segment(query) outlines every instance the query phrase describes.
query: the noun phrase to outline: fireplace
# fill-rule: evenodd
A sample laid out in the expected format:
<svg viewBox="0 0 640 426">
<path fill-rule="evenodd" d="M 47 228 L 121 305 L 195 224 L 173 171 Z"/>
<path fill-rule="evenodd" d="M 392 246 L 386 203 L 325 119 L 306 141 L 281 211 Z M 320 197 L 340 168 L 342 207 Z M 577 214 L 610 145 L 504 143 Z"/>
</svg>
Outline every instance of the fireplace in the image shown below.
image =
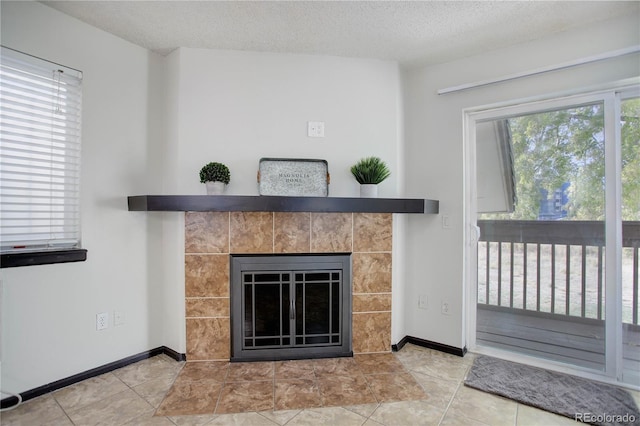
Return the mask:
<svg viewBox="0 0 640 426">
<path fill-rule="evenodd" d="M 331 254 L 327 255 L 231 255 L 231 361 L 250 361 L 351 356 L 351 259 L 349 254 Z"/>
<path fill-rule="evenodd" d="M 342 323 L 351 322 L 351 350 L 354 354 L 385 352 L 391 351 L 392 213 L 358 213 L 238 212 L 186 212 L 185 217 L 185 295 L 186 355 L 188 361 L 229 360 L 237 353 L 232 347 L 232 327 L 239 319 L 232 312 L 232 306 L 231 265 L 233 258 L 243 256 L 321 256 L 338 253 L 350 256 L 350 294 L 341 301 L 350 311 L 350 318 Z"/>
</svg>

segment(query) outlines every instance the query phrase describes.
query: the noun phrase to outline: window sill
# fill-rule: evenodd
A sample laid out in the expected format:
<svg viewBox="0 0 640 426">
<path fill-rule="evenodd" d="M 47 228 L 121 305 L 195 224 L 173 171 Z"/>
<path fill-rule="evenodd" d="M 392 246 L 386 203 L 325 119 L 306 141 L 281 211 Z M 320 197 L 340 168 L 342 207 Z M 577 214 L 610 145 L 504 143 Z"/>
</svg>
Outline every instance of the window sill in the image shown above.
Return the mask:
<svg viewBox="0 0 640 426">
<path fill-rule="evenodd" d="M 87 253 L 87 249 L 70 249 L 66 250 L 44 251 L 39 252 L 7 253 L 0 255 L 0 268 L 5 268 L 41 265 L 62 263 L 86 261 Z"/>
</svg>

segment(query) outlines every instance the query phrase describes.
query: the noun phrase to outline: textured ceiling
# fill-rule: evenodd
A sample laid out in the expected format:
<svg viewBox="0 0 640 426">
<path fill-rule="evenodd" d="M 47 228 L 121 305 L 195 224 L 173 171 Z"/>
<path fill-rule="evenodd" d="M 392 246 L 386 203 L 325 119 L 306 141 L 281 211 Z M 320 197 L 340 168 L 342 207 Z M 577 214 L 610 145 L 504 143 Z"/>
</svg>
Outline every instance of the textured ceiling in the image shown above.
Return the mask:
<svg viewBox="0 0 640 426">
<path fill-rule="evenodd" d="M 421 63 L 431 64 L 443 62 L 538 38 L 576 26 L 607 19 L 624 14 L 640 14 L 640 2 L 586 1 L 557 2 L 553 1 L 412 1 L 177 1 L 42 1 L 42 3 L 127 40 L 161 54 L 166 54 L 178 47 L 206 48 L 317 54 L 396 60 L 404 64 Z"/>
</svg>

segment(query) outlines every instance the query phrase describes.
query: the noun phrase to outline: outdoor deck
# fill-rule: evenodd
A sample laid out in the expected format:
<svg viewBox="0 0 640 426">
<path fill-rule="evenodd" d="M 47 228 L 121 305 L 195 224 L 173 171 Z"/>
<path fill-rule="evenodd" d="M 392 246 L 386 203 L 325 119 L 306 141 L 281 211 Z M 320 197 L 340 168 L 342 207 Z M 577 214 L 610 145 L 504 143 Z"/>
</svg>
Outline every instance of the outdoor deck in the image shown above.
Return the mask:
<svg viewBox="0 0 640 426">
<path fill-rule="evenodd" d="M 519 309 L 502 308 L 479 304 L 477 314 L 477 344 L 504 349 L 543 358 L 603 371 L 605 359 L 604 321 L 532 312 Z M 640 372 L 640 327 L 626 324 L 623 328 L 623 355 L 625 369 Z"/>
<path fill-rule="evenodd" d="M 604 228 L 601 223 L 591 222 L 545 221 L 477 221 L 483 232 L 478 249 L 478 265 L 477 344 L 502 349 L 591 369 L 604 370 L 605 365 L 604 278 Z M 640 267 L 638 257 L 640 242 L 640 222 L 624 222 L 623 227 L 623 261 L 622 294 L 623 366 L 626 382 L 640 384 L 640 326 L 639 285 Z"/>
</svg>

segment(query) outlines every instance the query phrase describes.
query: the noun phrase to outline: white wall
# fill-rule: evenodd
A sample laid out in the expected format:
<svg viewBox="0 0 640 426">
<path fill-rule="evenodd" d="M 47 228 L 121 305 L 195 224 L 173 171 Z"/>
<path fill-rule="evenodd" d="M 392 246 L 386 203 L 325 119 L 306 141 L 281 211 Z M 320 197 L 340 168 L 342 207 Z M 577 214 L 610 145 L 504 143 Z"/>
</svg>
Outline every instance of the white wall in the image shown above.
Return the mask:
<svg viewBox="0 0 640 426">
<path fill-rule="evenodd" d="M 392 176 L 380 186 L 380 196 L 397 196 L 400 174 L 397 168 L 400 120 L 399 113 L 399 70 L 396 62 L 320 56 L 227 51 L 182 48 L 171 55 L 179 55 L 179 107 L 177 119 L 179 124 L 177 190 L 186 194 L 204 194 L 205 188 L 199 181 L 198 172 L 207 161 L 219 161 L 229 165 L 231 172 L 230 194 L 257 195 L 256 171 L 261 157 L 318 158 L 327 160 L 331 175 L 330 196 L 357 196 L 359 188 L 348 168 L 362 156 L 377 155 L 387 161 L 392 171 Z M 307 121 L 324 121 L 326 138 L 307 138 Z"/>
<path fill-rule="evenodd" d="M 405 125 L 407 172 L 407 196 L 436 198 L 440 200 L 441 214 L 450 215 L 451 229 L 443 229 L 440 217 L 407 216 L 407 247 L 406 330 L 408 335 L 460 348 L 466 345 L 464 323 L 464 217 L 465 199 L 464 184 L 463 109 L 585 87 L 640 75 L 640 61 L 636 55 L 447 95 L 436 95 L 438 89 L 512 74 L 639 44 L 638 15 L 600 23 L 525 44 L 441 65 L 411 69 L 405 71 Z M 415 301 L 421 293 L 428 296 L 428 310 L 418 309 Z M 442 315 L 439 308 L 442 300 L 450 304 L 450 315 Z"/>
<path fill-rule="evenodd" d="M 199 169 L 209 161 L 223 162 L 229 166 L 232 178 L 226 193 L 236 195 L 258 195 L 256 176 L 260 158 L 267 157 L 324 159 L 328 161 L 331 180 L 329 192 L 331 196 L 359 196 L 359 186 L 349 172 L 350 166 L 362 157 L 376 155 L 384 159 L 392 171 L 391 177 L 380 185 L 380 197 L 402 196 L 402 105 L 399 67 L 395 62 L 322 56 L 210 50 L 181 48 L 167 56 L 168 82 L 172 110 L 169 114 L 170 140 L 166 149 L 172 177 L 165 182 L 164 193 L 205 194 L 205 189 L 198 176 Z M 184 275 L 182 216 L 166 217 L 164 232 L 165 264 L 166 276 L 172 276 L 172 282 Z M 402 299 L 394 295 L 394 337 L 402 335 Z M 325 138 L 307 138 L 307 121 L 325 121 Z M 394 257 L 394 291 L 401 295 L 402 261 L 395 252 Z M 174 306 L 171 312 L 182 312 L 182 317 L 175 331 L 184 330 L 184 306 Z M 397 247 L 401 249 L 402 239 L 399 234 L 393 239 Z M 176 298 L 185 295 L 182 288 L 173 292 Z M 185 338 L 174 333 L 182 345 Z"/>
<path fill-rule="evenodd" d="M 146 50 L 89 26 L 36 2 L 3 2 L 1 6 L 1 36 L 3 45 L 84 71 L 83 102 L 81 200 L 83 247 L 89 250 L 87 262 L 2 269 L 2 355 L 2 391 L 21 392 L 162 345 L 162 312 L 157 309 L 159 295 L 155 290 L 161 246 L 159 239 L 160 219 L 150 220 L 148 214 L 128 212 L 126 195 L 160 192 L 160 182 L 156 183 L 162 152 L 154 146 L 164 133 L 156 126 L 163 121 L 152 115 L 160 114 L 158 87 L 164 76 L 155 71 L 162 59 Z M 99 332 L 95 330 L 95 315 L 99 312 L 109 312 L 110 328 Z M 113 310 L 124 311 L 125 325 L 113 327 Z"/>
</svg>

